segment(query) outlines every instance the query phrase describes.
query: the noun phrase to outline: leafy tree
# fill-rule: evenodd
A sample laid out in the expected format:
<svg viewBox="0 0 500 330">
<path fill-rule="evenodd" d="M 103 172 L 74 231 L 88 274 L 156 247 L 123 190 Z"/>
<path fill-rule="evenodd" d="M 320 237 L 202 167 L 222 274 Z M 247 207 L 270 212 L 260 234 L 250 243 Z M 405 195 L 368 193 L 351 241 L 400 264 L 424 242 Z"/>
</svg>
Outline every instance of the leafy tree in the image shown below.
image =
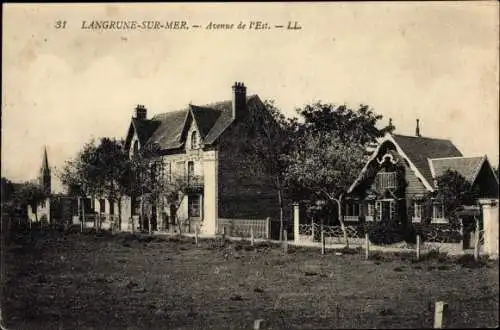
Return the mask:
<svg viewBox="0 0 500 330">
<path fill-rule="evenodd" d="M 131 166 L 128 155 L 124 147 L 124 141 L 110 138 L 102 138 L 96 150 L 99 172 L 102 177 L 103 191 L 104 195 L 111 201 L 116 202 L 118 206 L 118 225 L 121 229 L 122 217 L 122 201 L 124 196 L 130 193 L 131 189 Z"/>
<path fill-rule="evenodd" d="M 349 243 L 346 229 L 343 218 L 342 207 L 345 198 L 348 192 L 349 187 L 356 178 L 364 165 L 363 155 L 365 150 L 357 141 L 347 139 L 346 136 L 340 137 L 335 132 L 327 131 L 306 130 L 303 134 L 292 151 L 287 158 L 288 163 L 287 174 L 288 179 L 312 193 L 320 200 L 325 200 L 333 206 L 337 207 L 340 222 L 347 247 Z"/>
<path fill-rule="evenodd" d="M 330 103 L 322 103 L 318 101 L 312 104 L 306 105 L 302 108 L 296 110 L 299 115 L 304 119 L 305 123 L 302 130 L 312 130 L 313 132 L 324 131 L 336 132 L 339 140 L 344 142 L 355 143 L 365 145 L 375 141 L 377 137 L 381 137 L 387 132 L 392 132 L 395 128 L 390 120 L 388 125 L 379 130 L 376 125 L 384 117 L 374 113 L 373 109 L 366 105 L 362 105 L 356 110 L 351 109 L 344 105 L 337 106 Z"/>
<path fill-rule="evenodd" d="M 15 206 L 14 203 L 14 186 L 11 181 L 3 177 L 1 179 L 1 204 L 2 214 L 5 213 L 11 215 L 13 214 Z"/>
<path fill-rule="evenodd" d="M 265 100 L 264 104 L 267 111 L 260 111 L 255 113 L 247 122 L 250 129 L 250 133 L 248 141 L 243 144 L 247 149 L 249 155 L 253 156 L 254 168 L 267 176 L 272 177 L 273 187 L 276 190 L 280 213 L 279 212 L 280 228 L 280 239 L 281 241 L 284 227 L 284 201 L 287 184 L 286 177 L 286 170 L 288 165 L 286 155 L 291 151 L 294 144 L 294 139 L 298 126 L 296 119 L 287 119 L 275 105 L 273 100 Z"/>
<path fill-rule="evenodd" d="M 304 122 L 296 128 L 294 149 L 287 158 L 289 165 L 287 171 L 287 176 L 294 195 L 303 195 L 308 192 L 312 194 L 309 200 L 325 200 L 329 203 L 322 208 L 336 208 L 347 246 L 348 238 L 343 219 L 342 207 L 349 188 L 359 174 L 367 157 L 366 148 L 368 144 L 375 142 L 377 138 L 382 136 L 387 132 L 392 132 L 395 128 L 390 119 L 388 125 L 379 130 L 376 126 L 383 117 L 374 113 L 370 107 L 362 105 L 356 110 L 351 109 L 344 105 L 337 106 L 330 103 L 323 103 L 318 101 L 296 110 Z"/>
<path fill-rule="evenodd" d="M 442 203 L 444 211 L 444 216 L 452 221 L 457 221 L 457 212 L 465 205 L 471 205 L 475 204 L 475 199 L 478 195 L 478 190 L 474 187 L 459 173 L 457 171 L 449 169 L 436 178 L 436 190 L 426 197 Z"/>
<path fill-rule="evenodd" d="M 118 203 L 118 223 L 121 228 L 121 204 L 123 196 L 130 191 L 130 164 L 126 153 L 123 147 L 123 141 L 109 138 L 101 138 L 98 143 L 94 140 L 87 142 L 74 160 L 67 161 L 60 174 L 60 178 L 62 182 L 68 189 L 68 193 L 76 197 L 84 197 L 91 196 L 93 200 L 96 197 L 104 197 L 109 199 Z"/>
<path fill-rule="evenodd" d="M 141 219 L 148 218 L 148 230 L 151 235 L 152 227 L 151 218 L 152 208 L 159 202 L 161 210 L 166 206 L 173 206 L 173 210 L 177 210 L 181 203 L 188 187 L 188 183 L 185 177 L 180 177 L 173 175 L 165 175 L 164 170 L 164 164 L 159 154 L 159 146 L 156 144 L 146 144 L 138 153 L 132 156 L 131 161 L 131 167 L 133 175 L 131 192 L 137 196 L 141 196 Z M 182 222 L 178 220 L 179 233 L 182 234 Z"/>
<path fill-rule="evenodd" d="M 37 222 L 39 221 L 37 213 L 38 205 L 49 196 L 40 185 L 35 182 L 25 182 L 15 194 L 15 198 L 20 204 L 25 205 L 30 205 L 35 216 L 35 221 Z"/>
</svg>

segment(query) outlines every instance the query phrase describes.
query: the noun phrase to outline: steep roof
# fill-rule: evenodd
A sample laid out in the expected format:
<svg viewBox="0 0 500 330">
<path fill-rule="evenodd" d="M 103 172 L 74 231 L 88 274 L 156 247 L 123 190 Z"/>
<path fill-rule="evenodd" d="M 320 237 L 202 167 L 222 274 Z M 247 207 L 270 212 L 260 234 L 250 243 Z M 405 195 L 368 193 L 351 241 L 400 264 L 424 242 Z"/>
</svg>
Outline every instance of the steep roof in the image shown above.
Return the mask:
<svg viewBox="0 0 500 330">
<path fill-rule="evenodd" d="M 437 177 L 445 173 L 448 169 L 457 171 L 460 174 L 472 184 L 475 180 L 486 158 L 485 156 L 481 157 L 458 157 L 444 158 L 430 159 L 429 162 L 433 176 L 433 177 Z"/>
<path fill-rule="evenodd" d="M 173 149 L 181 147 L 182 145 L 181 137 L 185 121 L 189 110 L 187 109 L 182 110 L 159 114 L 154 116 L 151 120 L 159 122 L 159 126 L 157 128 L 151 136 L 148 141 L 152 141 L 157 142 L 162 149 Z"/>
<path fill-rule="evenodd" d="M 201 137 L 204 138 L 208 134 L 210 130 L 214 125 L 221 114 L 221 111 L 207 107 L 204 107 L 192 105 L 190 107 L 198 128 L 200 132 Z"/>
<path fill-rule="evenodd" d="M 201 106 L 195 105 L 191 105 L 187 108 L 182 110 L 155 115 L 151 120 L 159 123 L 157 127 L 148 140 L 148 142 L 157 142 L 161 149 L 176 149 L 182 147 L 183 143 L 182 136 L 187 124 L 190 120 L 194 120 L 200 132 L 201 137 L 206 145 L 213 144 L 234 120 L 232 116 L 232 100 L 227 100 Z M 247 96 L 247 108 L 253 108 L 263 105 L 257 95 Z"/>
<path fill-rule="evenodd" d="M 409 159 L 427 181 L 429 183 L 433 183 L 433 178 L 428 159 L 448 157 L 462 157 L 462 154 L 450 140 L 424 137 L 398 135 L 394 134 L 393 138 Z"/>
<path fill-rule="evenodd" d="M 138 136 L 139 142 L 140 142 L 142 146 L 151 136 L 158 126 L 159 126 L 160 122 L 153 120 L 143 120 L 135 118 L 133 118 L 132 121 L 132 125 L 133 125 Z"/>
</svg>

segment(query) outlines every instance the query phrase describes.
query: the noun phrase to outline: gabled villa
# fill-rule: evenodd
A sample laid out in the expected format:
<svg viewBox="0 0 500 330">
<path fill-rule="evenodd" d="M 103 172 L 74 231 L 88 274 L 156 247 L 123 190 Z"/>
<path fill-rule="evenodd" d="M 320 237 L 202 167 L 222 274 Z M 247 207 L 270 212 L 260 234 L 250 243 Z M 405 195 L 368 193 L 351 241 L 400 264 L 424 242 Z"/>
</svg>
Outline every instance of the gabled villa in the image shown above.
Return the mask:
<svg viewBox="0 0 500 330">
<path fill-rule="evenodd" d="M 357 221 L 361 218 L 366 221 L 376 221 L 399 220 L 403 222 L 410 222 L 419 223 L 426 219 L 433 223 L 447 223 L 448 219 L 444 217 L 443 205 L 437 202 L 433 203 L 432 209 L 427 209 L 422 201 L 423 197 L 428 193 L 437 189 L 435 179 L 449 169 L 456 171 L 466 178 L 479 192 L 478 199 L 498 199 L 498 180 L 491 165 L 486 156 L 476 157 L 465 157 L 450 140 L 425 137 L 419 135 L 418 120 L 416 136 L 407 136 L 395 134 L 387 134 L 381 139 L 356 180 L 350 188 L 351 197 L 346 206 L 346 220 Z"/>
</svg>

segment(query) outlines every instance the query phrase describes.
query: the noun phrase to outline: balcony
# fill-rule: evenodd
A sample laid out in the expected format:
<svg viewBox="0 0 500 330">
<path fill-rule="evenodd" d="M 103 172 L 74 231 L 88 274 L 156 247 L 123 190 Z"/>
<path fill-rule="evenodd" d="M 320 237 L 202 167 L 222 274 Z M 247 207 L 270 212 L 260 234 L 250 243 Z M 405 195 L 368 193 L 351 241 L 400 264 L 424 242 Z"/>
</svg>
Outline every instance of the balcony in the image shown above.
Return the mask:
<svg viewBox="0 0 500 330">
<path fill-rule="evenodd" d="M 381 172 L 377 174 L 377 190 L 394 189 L 398 187 L 397 177 L 396 172 Z"/>
<path fill-rule="evenodd" d="M 187 189 L 192 192 L 199 192 L 203 191 L 204 185 L 204 180 L 203 176 L 199 175 L 186 175 L 185 179 L 187 184 Z"/>
</svg>

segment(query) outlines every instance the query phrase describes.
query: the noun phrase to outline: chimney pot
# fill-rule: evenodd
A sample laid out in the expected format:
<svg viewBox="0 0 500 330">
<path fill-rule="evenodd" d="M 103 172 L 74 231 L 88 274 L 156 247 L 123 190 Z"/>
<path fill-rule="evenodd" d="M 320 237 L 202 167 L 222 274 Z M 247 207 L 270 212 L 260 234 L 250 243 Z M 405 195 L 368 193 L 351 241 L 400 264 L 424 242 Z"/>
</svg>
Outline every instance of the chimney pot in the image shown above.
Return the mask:
<svg viewBox="0 0 500 330">
<path fill-rule="evenodd" d="M 135 109 L 135 118 L 141 120 L 145 120 L 147 117 L 147 110 L 144 105 L 138 104 Z"/>
<path fill-rule="evenodd" d="M 420 131 L 419 123 L 419 119 L 416 119 L 416 130 L 415 134 L 418 138 L 419 137 L 421 136 Z"/>
<path fill-rule="evenodd" d="M 243 83 L 244 82 L 235 82 L 233 86 L 232 87 L 233 92 L 232 103 L 232 114 L 234 119 L 240 118 L 244 116 L 246 112 L 246 88 Z"/>
</svg>

